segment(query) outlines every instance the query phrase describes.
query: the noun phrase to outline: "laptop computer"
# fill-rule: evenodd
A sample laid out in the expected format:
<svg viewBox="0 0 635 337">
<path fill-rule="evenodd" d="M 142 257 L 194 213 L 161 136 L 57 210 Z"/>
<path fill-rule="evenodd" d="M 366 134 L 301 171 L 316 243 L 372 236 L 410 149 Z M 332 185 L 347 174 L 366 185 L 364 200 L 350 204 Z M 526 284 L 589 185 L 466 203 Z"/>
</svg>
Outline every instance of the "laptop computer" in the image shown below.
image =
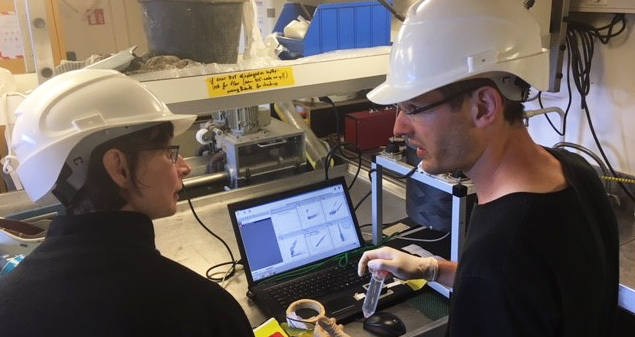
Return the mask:
<svg viewBox="0 0 635 337">
<path fill-rule="evenodd" d="M 344 178 L 340 177 L 281 192 L 228 204 L 228 208 L 248 283 L 248 295 L 266 312 L 280 321 L 286 321 L 286 310 L 288 305 L 295 300 L 303 298 L 315 299 L 324 305 L 328 315 L 343 323 L 361 315 L 361 307 L 369 278 L 367 274 L 363 279 L 357 276 L 356 267 L 364 244 Z M 379 303 L 380 308 L 413 292 L 409 287 L 399 283 L 384 290 Z M 308 292 L 302 284 L 311 283 Z"/>
</svg>

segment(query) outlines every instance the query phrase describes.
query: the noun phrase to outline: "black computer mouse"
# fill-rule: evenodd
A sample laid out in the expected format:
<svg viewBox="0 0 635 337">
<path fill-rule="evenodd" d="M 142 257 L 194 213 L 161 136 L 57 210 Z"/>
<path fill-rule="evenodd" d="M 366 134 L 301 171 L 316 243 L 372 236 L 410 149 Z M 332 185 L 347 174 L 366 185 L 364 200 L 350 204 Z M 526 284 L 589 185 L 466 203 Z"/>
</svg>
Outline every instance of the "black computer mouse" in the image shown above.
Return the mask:
<svg viewBox="0 0 635 337">
<path fill-rule="evenodd" d="M 369 317 L 364 321 L 363 328 L 368 331 L 379 336 L 384 337 L 394 337 L 402 335 L 406 332 L 405 324 L 395 315 L 391 313 L 387 312 L 378 312 L 373 315 Z"/>
</svg>

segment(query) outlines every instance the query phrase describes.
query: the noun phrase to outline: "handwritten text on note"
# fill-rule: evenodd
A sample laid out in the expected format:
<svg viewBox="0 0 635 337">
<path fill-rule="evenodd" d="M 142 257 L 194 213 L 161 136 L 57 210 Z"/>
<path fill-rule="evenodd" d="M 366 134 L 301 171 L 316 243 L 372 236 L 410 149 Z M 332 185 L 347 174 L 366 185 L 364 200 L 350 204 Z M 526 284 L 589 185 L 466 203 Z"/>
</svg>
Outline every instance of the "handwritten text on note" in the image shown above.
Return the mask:
<svg viewBox="0 0 635 337">
<path fill-rule="evenodd" d="M 264 69 L 245 72 L 214 76 L 207 79 L 208 92 L 210 97 L 219 97 L 274 88 L 292 86 L 295 84 L 292 67 L 277 68 Z"/>
</svg>

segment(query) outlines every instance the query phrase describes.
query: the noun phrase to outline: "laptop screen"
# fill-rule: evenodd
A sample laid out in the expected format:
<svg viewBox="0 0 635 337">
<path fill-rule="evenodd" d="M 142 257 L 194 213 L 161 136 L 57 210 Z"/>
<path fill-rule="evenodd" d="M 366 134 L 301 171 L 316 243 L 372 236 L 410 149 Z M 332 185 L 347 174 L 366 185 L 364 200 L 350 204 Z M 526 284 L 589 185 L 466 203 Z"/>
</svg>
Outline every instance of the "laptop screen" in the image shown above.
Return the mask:
<svg viewBox="0 0 635 337">
<path fill-rule="evenodd" d="M 344 178 L 316 184 L 251 201 L 229 205 L 230 212 L 237 232 L 237 239 L 241 249 L 242 257 L 247 259 L 245 268 L 250 271 L 252 280 L 257 281 L 361 247 L 362 243 L 346 188 Z"/>
</svg>

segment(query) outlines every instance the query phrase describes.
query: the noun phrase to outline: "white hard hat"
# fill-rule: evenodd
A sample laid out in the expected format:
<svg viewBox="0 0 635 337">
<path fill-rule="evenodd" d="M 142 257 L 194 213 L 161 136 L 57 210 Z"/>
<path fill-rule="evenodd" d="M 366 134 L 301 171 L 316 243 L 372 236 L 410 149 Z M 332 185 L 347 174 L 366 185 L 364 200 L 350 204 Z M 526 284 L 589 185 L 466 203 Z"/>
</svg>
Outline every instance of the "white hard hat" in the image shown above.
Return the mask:
<svg viewBox="0 0 635 337">
<path fill-rule="evenodd" d="M 160 122 L 171 122 L 174 127 L 174 134 L 178 135 L 188 129 L 196 119 L 196 115 L 175 115 L 154 95 L 141 83 L 113 70 L 84 69 L 64 73 L 49 80 L 34 90 L 16 109 L 16 121 L 12 136 L 12 145 L 19 162 L 17 173 L 30 199 L 36 202 L 53 188 L 65 162 L 70 164 L 72 175 L 69 179 L 72 186 L 79 190 L 84 183 L 90 155 L 95 146 L 109 140 L 141 129 Z"/>
<path fill-rule="evenodd" d="M 531 14 L 518 0 L 424 0 L 411 6 L 392 48 L 388 73 L 386 81 L 368 94 L 370 100 L 379 104 L 393 104 L 409 100 L 446 85 L 462 80 L 475 77 L 485 77 L 489 74 L 509 73 L 515 75 L 539 90 L 546 90 L 548 86 L 549 63 L 548 52 L 541 44 L 540 27 Z"/>
</svg>

